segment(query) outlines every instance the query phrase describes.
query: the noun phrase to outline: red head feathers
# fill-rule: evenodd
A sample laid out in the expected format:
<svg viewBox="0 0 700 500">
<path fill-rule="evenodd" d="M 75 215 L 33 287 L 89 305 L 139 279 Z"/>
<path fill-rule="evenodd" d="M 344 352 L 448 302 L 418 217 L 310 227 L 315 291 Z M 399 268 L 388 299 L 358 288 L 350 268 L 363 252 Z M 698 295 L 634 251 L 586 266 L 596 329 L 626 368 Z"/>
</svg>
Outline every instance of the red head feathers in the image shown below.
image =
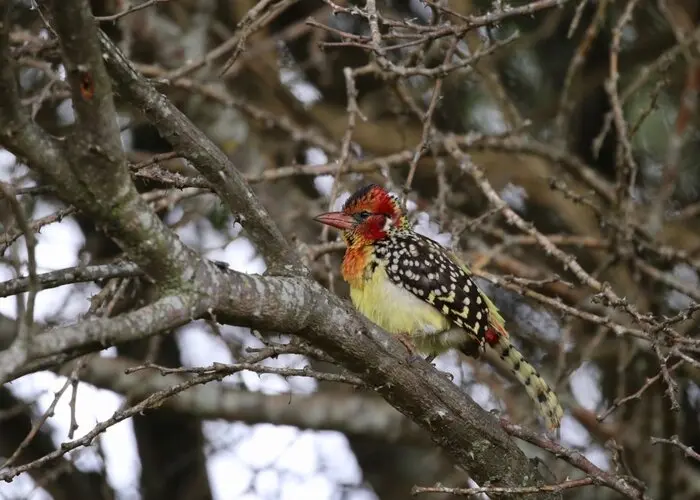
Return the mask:
<svg viewBox="0 0 700 500">
<path fill-rule="evenodd" d="M 384 238 L 390 233 L 394 231 L 408 228 L 407 220 L 397 197 L 393 195 L 377 184 L 371 184 L 359 189 L 348 198 L 340 212 L 330 212 L 322 214 L 313 219 L 319 222 L 334 227 L 343 231 L 343 236 L 348 246 L 370 244 L 374 241 Z"/>
</svg>

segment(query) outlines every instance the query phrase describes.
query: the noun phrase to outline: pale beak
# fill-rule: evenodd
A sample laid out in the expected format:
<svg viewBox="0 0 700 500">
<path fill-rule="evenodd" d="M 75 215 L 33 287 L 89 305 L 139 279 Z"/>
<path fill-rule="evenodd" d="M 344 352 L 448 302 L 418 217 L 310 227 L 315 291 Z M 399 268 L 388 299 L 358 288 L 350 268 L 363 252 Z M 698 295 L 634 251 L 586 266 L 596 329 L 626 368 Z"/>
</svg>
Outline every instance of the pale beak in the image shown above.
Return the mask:
<svg viewBox="0 0 700 500">
<path fill-rule="evenodd" d="M 321 223 L 341 230 L 345 230 L 349 229 L 353 226 L 355 221 L 353 217 L 342 212 L 328 212 L 314 217 L 314 220 Z"/>
</svg>

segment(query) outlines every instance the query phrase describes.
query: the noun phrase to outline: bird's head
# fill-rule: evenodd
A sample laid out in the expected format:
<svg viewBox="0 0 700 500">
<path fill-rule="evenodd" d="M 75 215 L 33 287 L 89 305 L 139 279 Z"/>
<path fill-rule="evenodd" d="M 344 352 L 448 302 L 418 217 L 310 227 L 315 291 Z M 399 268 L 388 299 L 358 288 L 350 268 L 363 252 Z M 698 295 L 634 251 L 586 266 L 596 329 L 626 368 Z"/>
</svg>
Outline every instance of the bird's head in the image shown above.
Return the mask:
<svg viewBox="0 0 700 500">
<path fill-rule="evenodd" d="M 325 213 L 317 216 L 313 219 L 342 231 L 343 238 L 348 246 L 369 244 L 387 237 L 393 232 L 408 229 L 408 221 L 398 198 L 377 184 L 371 184 L 358 190 L 350 196 L 343 206 L 342 211 Z"/>
</svg>

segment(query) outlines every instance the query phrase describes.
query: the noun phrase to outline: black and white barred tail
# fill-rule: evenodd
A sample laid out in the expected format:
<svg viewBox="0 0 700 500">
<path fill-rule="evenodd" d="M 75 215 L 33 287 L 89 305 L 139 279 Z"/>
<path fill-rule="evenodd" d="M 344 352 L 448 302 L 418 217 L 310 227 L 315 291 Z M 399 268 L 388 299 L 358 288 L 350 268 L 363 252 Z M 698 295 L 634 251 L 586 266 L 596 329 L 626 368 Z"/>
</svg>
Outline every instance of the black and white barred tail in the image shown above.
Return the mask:
<svg viewBox="0 0 700 500">
<path fill-rule="evenodd" d="M 549 430 L 554 430 L 559 427 L 564 413 L 556 394 L 535 368 L 525 360 L 523 356 L 511 342 L 507 336 L 498 336 L 498 340 L 490 345 L 488 343 L 484 354 L 493 364 L 500 364 L 502 368 L 506 368 L 518 381 L 523 386 L 545 420 Z M 464 354 L 473 355 L 470 351 Z"/>
</svg>

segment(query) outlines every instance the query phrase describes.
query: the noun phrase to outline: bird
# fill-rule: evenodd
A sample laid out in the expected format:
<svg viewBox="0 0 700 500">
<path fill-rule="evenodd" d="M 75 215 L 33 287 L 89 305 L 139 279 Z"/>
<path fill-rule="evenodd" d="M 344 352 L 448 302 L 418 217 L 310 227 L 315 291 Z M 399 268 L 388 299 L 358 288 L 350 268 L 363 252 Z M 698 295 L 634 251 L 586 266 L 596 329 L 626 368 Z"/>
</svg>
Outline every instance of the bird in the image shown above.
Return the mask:
<svg viewBox="0 0 700 500">
<path fill-rule="evenodd" d="M 559 429 L 563 413 L 558 397 L 540 374 L 511 342 L 503 317 L 496 306 L 477 285 L 470 270 L 453 251 L 413 230 L 399 198 L 378 184 L 370 184 L 356 190 L 345 202 L 341 210 L 317 215 L 314 220 L 341 231 L 346 247 L 342 263 L 342 277 L 349 285 L 351 302 L 361 314 L 403 342 L 414 360 L 417 354 L 426 355 L 429 361 L 452 348 L 476 359 L 484 355 L 511 372 L 535 404 L 550 431 Z"/>
</svg>

